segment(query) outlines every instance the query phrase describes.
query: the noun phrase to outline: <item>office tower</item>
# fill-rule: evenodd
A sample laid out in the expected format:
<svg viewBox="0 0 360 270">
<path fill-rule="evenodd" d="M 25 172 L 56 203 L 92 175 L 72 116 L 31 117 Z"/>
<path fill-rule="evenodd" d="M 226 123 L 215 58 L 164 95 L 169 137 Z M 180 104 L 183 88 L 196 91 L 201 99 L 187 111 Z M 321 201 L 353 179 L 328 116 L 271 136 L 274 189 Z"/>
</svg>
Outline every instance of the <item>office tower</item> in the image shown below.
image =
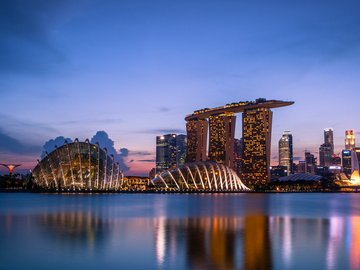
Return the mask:
<svg viewBox="0 0 360 270">
<path fill-rule="evenodd" d="M 207 157 L 206 155 L 207 149 L 208 126 L 208 121 L 205 119 L 198 119 L 196 118 L 186 122 L 187 136 L 187 147 L 186 162 L 191 162 L 206 161 Z"/>
<path fill-rule="evenodd" d="M 333 130 L 331 129 L 325 129 L 324 132 L 324 142 L 319 148 L 319 152 L 320 166 L 324 167 L 328 167 L 332 165 L 332 157 L 334 153 L 334 149 Z"/>
<path fill-rule="evenodd" d="M 187 140 L 187 136 L 182 134 L 178 134 L 180 135 L 177 135 L 176 140 L 177 153 L 176 160 L 177 166 L 180 166 L 185 164 L 186 160 L 186 154 Z"/>
<path fill-rule="evenodd" d="M 352 159 L 351 161 L 352 151 L 350 150 L 343 150 L 342 153 L 342 163 L 343 171 L 346 175 L 350 176 L 352 172 Z"/>
<path fill-rule="evenodd" d="M 353 150 L 353 149 L 355 146 L 355 131 L 353 130 L 346 130 L 345 133 L 345 150 Z"/>
<path fill-rule="evenodd" d="M 289 175 L 293 173 L 293 139 L 292 135 L 289 131 L 285 131 L 279 141 L 279 166 L 285 166 L 287 169 L 287 175 Z"/>
<path fill-rule="evenodd" d="M 316 164 L 317 166 L 317 161 L 314 155 L 307 151 L 305 151 L 305 160 L 306 168 L 306 172 L 311 174 L 315 174 Z"/>
<path fill-rule="evenodd" d="M 324 167 L 328 167 L 332 165 L 333 147 L 329 144 L 322 144 L 319 149 L 320 166 Z"/>
<path fill-rule="evenodd" d="M 241 179 L 247 184 L 264 184 L 270 181 L 270 156 L 271 138 L 272 116 L 272 111 L 267 108 L 257 108 L 253 109 L 244 110 L 242 119 L 243 125 L 243 155 L 241 171 Z"/>
<path fill-rule="evenodd" d="M 329 145 L 331 146 L 332 150 L 332 156 L 334 153 L 334 144 L 333 133 L 333 129 L 325 129 L 324 132 L 324 144 Z"/>
<path fill-rule="evenodd" d="M 209 136 L 209 151 L 208 156 L 210 161 L 224 164 L 231 168 L 233 167 L 233 161 L 234 139 L 236 119 L 235 115 L 232 113 L 226 113 L 218 115 L 211 115 L 209 118 L 210 133 Z"/>
<path fill-rule="evenodd" d="M 233 166 L 234 170 L 237 174 L 238 175 L 240 175 L 241 169 L 241 162 L 243 149 L 242 146 L 242 139 L 234 139 L 234 162 Z"/>
<path fill-rule="evenodd" d="M 166 134 L 168 135 L 157 136 L 156 139 L 156 173 L 159 173 L 171 167 L 176 166 L 177 150 L 177 138 L 176 134 Z"/>
</svg>

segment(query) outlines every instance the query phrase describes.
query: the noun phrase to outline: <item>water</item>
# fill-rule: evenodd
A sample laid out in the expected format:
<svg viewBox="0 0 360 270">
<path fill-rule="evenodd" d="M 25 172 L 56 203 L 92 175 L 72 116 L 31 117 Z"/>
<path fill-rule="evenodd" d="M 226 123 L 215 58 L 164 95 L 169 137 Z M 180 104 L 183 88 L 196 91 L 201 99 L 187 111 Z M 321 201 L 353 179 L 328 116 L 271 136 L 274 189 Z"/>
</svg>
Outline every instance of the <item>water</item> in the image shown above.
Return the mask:
<svg viewBox="0 0 360 270">
<path fill-rule="evenodd" d="M 37 194 L 13 194 L 1 193 L 0 198 L 0 269 L 199 269 L 360 269 L 360 194 L 205 194 L 201 195 L 169 194 L 86 194 L 73 195 Z"/>
</svg>

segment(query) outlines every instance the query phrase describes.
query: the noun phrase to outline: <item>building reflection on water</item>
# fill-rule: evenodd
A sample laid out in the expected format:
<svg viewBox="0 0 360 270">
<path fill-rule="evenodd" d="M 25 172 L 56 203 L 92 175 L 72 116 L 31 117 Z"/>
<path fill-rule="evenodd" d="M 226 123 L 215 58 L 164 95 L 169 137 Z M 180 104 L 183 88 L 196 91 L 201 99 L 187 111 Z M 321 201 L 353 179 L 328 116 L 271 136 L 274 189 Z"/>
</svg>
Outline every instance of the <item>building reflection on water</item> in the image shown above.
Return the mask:
<svg viewBox="0 0 360 270">
<path fill-rule="evenodd" d="M 140 239 L 139 233 L 152 239 L 149 243 L 148 250 L 152 250 L 158 268 L 167 269 L 184 265 L 184 268 L 195 269 L 293 269 L 300 265 L 316 268 L 337 269 L 360 269 L 360 216 L 343 217 L 339 216 L 331 216 L 327 218 L 316 218 L 281 216 L 268 216 L 260 212 L 241 216 L 219 216 L 167 218 L 163 217 L 153 218 L 134 218 L 124 219 L 110 215 L 101 216 L 93 212 L 79 211 L 65 211 L 38 215 L 32 218 L 38 231 L 52 243 L 60 248 L 94 249 L 98 251 L 103 251 L 112 243 L 119 245 L 119 252 L 128 247 L 120 245 L 127 236 L 129 241 Z M 12 216 L 7 216 L 2 227 L 8 228 L 7 224 L 12 222 Z"/>
<path fill-rule="evenodd" d="M 184 252 L 187 267 L 193 269 L 272 269 L 271 254 L 271 249 L 269 233 L 269 218 L 263 215 L 254 215 L 245 217 L 211 217 L 199 218 L 165 219 L 162 218 L 155 220 L 155 235 L 156 255 L 159 266 L 162 266 L 166 260 L 171 262 L 177 259 L 171 256 L 178 256 Z"/>
<path fill-rule="evenodd" d="M 241 217 L 213 217 L 170 219 L 160 218 L 155 220 L 155 249 L 158 266 L 164 268 L 180 260 L 179 256 L 183 256 L 187 268 L 194 269 L 294 269 L 300 265 L 317 266 L 330 270 L 339 268 L 360 269 L 360 217 L 298 218 L 285 216 L 281 217 L 271 217 L 264 215 L 258 214 Z"/>
<path fill-rule="evenodd" d="M 91 212 L 73 211 L 62 211 L 64 212 L 50 213 L 46 213 L 35 217 L 35 220 L 44 233 L 61 245 L 69 247 L 87 247 L 91 248 L 96 247 L 100 247 L 106 240 L 111 232 L 111 226 L 101 218 Z"/>
</svg>

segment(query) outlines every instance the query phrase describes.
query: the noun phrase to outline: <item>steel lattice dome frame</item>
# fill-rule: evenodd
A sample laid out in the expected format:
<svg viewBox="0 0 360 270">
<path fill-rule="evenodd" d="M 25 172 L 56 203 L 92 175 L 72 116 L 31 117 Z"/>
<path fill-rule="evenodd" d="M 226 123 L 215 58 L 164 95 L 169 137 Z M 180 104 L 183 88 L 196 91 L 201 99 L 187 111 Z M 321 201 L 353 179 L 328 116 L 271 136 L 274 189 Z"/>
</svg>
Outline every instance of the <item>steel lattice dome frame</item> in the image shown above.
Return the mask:
<svg viewBox="0 0 360 270">
<path fill-rule="evenodd" d="M 80 143 L 76 138 L 73 143 L 67 143 L 65 140 L 65 144 L 46 155 L 37 165 L 32 172 L 35 183 L 38 187 L 45 189 L 72 190 L 119 190 L 124 183 L 124 175 L 120 167 L 119 163 L 115 162 L 113 155 L 108 155 L 106 148 L 101 149 L 98 144 L 91 144 L 88 140 Z"/>
<path fill-rule="evenodd" d="M 203 162 L 189 163 L 179 167 L 169 169 L 161 173 L 151 180 L 154 189 L 162 191 L 250 191 L 250 189 L 243 184 L 241 180 L 235 172 L 227 166 L 213 162 L 207 161 L 209 162 Z"/>
</svg>

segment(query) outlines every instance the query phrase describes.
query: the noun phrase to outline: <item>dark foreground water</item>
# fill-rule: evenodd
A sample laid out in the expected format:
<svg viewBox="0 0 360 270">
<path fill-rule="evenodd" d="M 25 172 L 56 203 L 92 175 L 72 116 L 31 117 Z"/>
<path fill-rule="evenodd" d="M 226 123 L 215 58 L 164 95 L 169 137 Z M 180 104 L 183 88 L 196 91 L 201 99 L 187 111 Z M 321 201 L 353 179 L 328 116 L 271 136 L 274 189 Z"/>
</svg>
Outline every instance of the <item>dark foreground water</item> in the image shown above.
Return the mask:
<svg viewBox="0 0 360 270">
<path fill-rule="evenodd" d="M 66 195 L 44 194 L 4 194 L 0 195 L 0 269 L 199 269 L 360 269 L 360 194 L 206 194 L 202 195 L 168 194 L 96 194 Z"/>
</svg>

